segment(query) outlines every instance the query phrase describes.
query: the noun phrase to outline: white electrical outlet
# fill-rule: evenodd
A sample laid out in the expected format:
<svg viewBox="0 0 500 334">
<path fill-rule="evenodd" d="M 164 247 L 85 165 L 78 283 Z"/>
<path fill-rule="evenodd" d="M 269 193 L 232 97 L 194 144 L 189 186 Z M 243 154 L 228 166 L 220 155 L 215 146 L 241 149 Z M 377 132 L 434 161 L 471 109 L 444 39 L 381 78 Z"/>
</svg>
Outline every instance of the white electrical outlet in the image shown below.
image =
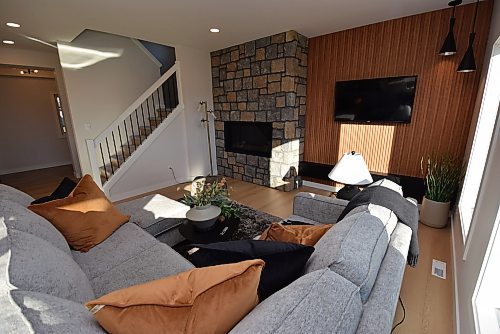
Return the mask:
<svg viewBox="0 0 500 334">
<path fill-rule="evenodd" d="M 446 279 L 446 263 L 435 259 L 433 259 L 432 266 L 432 270 L 431 274 L 442 279 Z"/>
</svg>

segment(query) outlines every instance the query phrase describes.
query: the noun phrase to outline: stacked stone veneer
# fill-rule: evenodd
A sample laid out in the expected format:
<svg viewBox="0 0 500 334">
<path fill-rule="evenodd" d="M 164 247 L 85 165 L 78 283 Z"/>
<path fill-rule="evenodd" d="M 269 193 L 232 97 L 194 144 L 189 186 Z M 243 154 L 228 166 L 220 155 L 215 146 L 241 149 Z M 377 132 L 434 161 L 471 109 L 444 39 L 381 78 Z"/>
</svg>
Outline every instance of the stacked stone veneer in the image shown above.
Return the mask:
<svg viewBox="0 0 500 334">
<path fill-rule="evenodd" d="M 289 31 L 217 51 L 211 53 L 213 95 L 214 101 L 216 140 L 218 170 L 219 174 L 254 183 L 278 188 L 284 185 L 283 178 L 292 166 L 298 169 L 298 165 L 303 156 L 306 102 L 307 58 L 307 38 L 294 31 Z M 272 157 L 268 158 L 224 151 L 224 121 L 271 122 L 273 127 L 272 140 Z"/>
</svg>

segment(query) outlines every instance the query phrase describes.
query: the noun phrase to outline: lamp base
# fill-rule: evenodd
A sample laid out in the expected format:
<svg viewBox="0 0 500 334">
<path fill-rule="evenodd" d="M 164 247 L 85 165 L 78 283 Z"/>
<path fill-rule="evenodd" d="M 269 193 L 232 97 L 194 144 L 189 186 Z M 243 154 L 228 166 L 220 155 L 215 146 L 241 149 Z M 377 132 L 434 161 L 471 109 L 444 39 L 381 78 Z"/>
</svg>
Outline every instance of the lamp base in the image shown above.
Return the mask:
<svg viewBox="0 0 500 334">
<path fill-rule="evenodd" d="M 336 195 L 337 198 L 350 201 L 356 194 L 360 192 L 360 189 L 357 187 L 359 186 L 351 185 L 346 185 L 338 191 Z"/>
</svg>

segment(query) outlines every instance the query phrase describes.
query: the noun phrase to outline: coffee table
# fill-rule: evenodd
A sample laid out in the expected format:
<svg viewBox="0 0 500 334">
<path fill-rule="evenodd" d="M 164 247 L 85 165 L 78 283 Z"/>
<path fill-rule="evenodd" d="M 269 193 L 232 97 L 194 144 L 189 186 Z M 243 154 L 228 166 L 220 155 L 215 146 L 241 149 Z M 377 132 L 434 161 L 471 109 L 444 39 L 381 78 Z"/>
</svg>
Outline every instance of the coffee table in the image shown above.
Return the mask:
<svg viewBox="0 0 500 334">
<path fill-rule="evenodd" d="M 179 231 L 181 235 L 185 238 L 188 243 L 205 244 L 217 242 L 221 242 L 229 240 L 235 231 L 237 230 L 240 223 L 240 218 L 230 218 L 223 221 L 218 220 L 213 227 L 213 228 L 208 231 L 201 231 L 197 229 L 194 225 L 188 222 L 185 222 L 179 226 Z"/>
</svg>

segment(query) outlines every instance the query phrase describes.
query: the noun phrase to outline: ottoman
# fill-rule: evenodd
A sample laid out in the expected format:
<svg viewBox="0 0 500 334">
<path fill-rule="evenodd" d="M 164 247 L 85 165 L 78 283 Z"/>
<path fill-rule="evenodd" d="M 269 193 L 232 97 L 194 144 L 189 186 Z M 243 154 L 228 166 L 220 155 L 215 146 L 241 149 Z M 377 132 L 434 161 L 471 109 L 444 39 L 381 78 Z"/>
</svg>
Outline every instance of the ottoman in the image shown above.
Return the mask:
<svg viewBox="0 0 500 334">
<path fill-rule="evenodd" d="M 131 216 L 130 221 L 135 223 L 147 232 L 155 237 L 160 241 L 170 246 L 172 246 L 184 240 L 178 229 L 179 225 L 187 221 L 186 217 L 186 213 L 190 208 L 188 206 L 159 194 L 155 194 L 115 205 L 121 212 Z"/>
</svg>

